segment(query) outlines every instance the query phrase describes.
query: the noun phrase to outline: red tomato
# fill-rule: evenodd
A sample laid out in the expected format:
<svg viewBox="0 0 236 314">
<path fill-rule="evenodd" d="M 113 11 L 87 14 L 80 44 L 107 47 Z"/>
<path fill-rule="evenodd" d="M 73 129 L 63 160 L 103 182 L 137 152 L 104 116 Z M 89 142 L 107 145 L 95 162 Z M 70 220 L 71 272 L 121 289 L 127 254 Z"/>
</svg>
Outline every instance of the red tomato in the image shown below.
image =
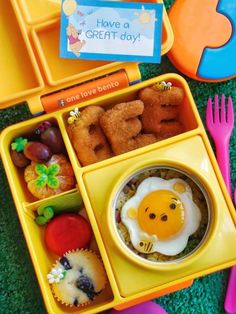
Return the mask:
<svg viewBox="0 0 236 314">
<path fill-rule="evenodd" d="M 87 248 L 90 242 L 92 234 L 92 231 L 90 226 L 86 219 L 80 215 L 76 214 L 68 213 L 70 214 L 62 214 L 56 217 L 47 224 L 45 232 L 45 242 L 48 249 L 55 254 L 61 256 L 70 250 L 78 249 L 83 248 Z"/>
</svg>

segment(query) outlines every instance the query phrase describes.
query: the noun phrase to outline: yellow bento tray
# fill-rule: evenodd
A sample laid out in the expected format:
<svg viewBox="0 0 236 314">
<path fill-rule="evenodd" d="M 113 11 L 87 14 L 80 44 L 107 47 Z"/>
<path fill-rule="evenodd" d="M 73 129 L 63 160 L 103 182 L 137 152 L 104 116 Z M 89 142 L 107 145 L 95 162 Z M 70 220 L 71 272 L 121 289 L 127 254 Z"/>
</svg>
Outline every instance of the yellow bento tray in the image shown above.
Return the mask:
<svg viewBox="0 0 236 314">
<path fill-rule="evenodd" d="M 34 218 L 34 212 L 40 205 L 48 203 L 49 199 L 38 201 L 28 193 L 26 185 L 22 177 L 24 172 L 14 166 L 10 157 L 9 147 L 14 138 L 33 131 L 36 125 L 45 120 L 54 121 L 60 128 L 77 181 L 77 187 L 82 196 L 86 210 L 86 214 L 92 227 L 96 244 L 94 249 L 100 252 L 107 274 L 109 282 L 105 291 L 90 305 L 77 310 L 81 313 L 96 313 L 112 307 L 121 309 L 131 305 L 190 285 L 193 279 L 236 264 L 236 253 L 233 249 L 236 242 L 236 218 L 235 211 L 225 186 L 212 150 L 186 81 L 181 77 L 175 74 L 167 74 L 129 87 L 120 91 L 91 100 L 79 105 L 80 108 L 94 104 L 105 107 L 124 101 L 136 99 L 138 91 L 143 88 L 164 80 L 182 88 L 185 94 L 185 100 L 181 107 L 180 117 L 186 131 L 179 135 L 127 153 L 85 167 L 81 166 L 74 151 L 66 131 L 69 108 L 32 119 L 7 128 L 1 134 L 1 150 L 2 158 L 18 213 L 29 249 L 46 306 L 49 313 L 62 313 L 77 312 L 58 303 L 54 298 L 50 289 L 46 276 L 56 258 L 46 250 L 43 238 L 44 228 L 35 224 Z M 171 264 L 163 268 L 151 269 L 135 264 L 119 250 L 109 229 L 109 200 L 116 187 L 128 174 L 148 166 L 163 164 L 176 167 L 194 175 L 203 183 L 210 196 L 212 204 L 212 222 L 206 239 L 200 250 L 195 253 L 188 262 L 184 261 L 175 265 Z M 74 190 L 65 192 L 73 194 Z"/>
<path fill-rule="evenodd" d="M 193 279 L 236 264 L 236 253 L 234 249 L 236 242 L 236 215 L 212 150 L 187 83 L 183 78 L 175 74 L 168 74 L 136 84 L 79 104 L 80 108 L 94 104 L 105 107 L 121 102 L 136 99 L 139 90 L 161 81 L 171 81 L 173 85 L 181 87 L 184 91 L 185 97 L 179 114 L 185 130 L 182 134 L 83 168 L 77 158 L 66 131 L 67 119 L 70 108 L 60 109 L 59 111 L 43 115 L 7 128 L 2 132 L 0 141 L 1 155 L 16 207 L 48 313 L 97 313 L 113 307 L 121 309 L 138 303 L 191 285 Z M 68 155 L 76 176 L 77 188 L 65 193 L 72 196 L 80 192 L 86 208 L 84 214 L 89 220 L 93 230 L 94 238 L 92 249 L 100 253 L 109 280 L 104 292 L 89 305 L 78 309 L 63 306 L 54 298 L 46 277 L 57 257 L 48 252 L 43 241 L 44 228 L 35 224 L 35 210 L 41 205 L 45 204 L 58 196 L 38 201 L 29 193 L 23 178 L 23 172 L 14 166 L 10 157 L 9 145 L 15 138 L 33 131 L 36 125 L 47 119 L 58 125 L 65 143 Z M 110 228 L 109 211 L 111 198 L 119 183 L 132 173 L 151 165 L 166 165 L 176 167 L 195 175 L 204 185 L 209 194 L 212 204 L 212 221 L 204 244 L 189 260 L 175 265 L 168 265 L 165 269 L 159 268 L 153 269 L 141 266 L 134 262 L 121 251 Z M 6 1 L 0 0 L 0 37 L 6 44 L 0 47 L 0 62 L 1 74 L 0 107 L 4 108 L 26 100 L 32 113 L 37 114 L 43 111 L 41 97 L 121 70 L 125 71 L 130 82 L 138 81 L 140 77 L 137 64 L 125 63 L 112 63 L 59 59 L 58 54 L 59 22 L 60 3 L 56 0 L 39 0 L 33 4 L 31 0 L 16 0 Z M 170 49 L 173 42 L 173 35 L 165 12 L 162 46 L 162 55 Z M 14 36 L 11 36 L 9 30 L 14 30 Z"/>
</svg>

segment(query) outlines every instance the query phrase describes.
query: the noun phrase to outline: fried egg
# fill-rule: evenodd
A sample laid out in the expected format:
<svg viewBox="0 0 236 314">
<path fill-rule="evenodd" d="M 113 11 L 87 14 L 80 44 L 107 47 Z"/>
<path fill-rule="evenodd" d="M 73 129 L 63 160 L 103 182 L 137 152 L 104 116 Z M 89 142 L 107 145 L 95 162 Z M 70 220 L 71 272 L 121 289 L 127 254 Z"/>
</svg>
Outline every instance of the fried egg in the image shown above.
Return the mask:
<svg viewBox="0 0 236 314">
<path fill-rule="evenodd" d="M 135 195 L 128 200 L 121 209 L 121 220 L 128 230 L 130 236 L 131 242 L 135 249 L 142 253 L 148 254 L 155 252 L 170 256 L 175 256 L 184 250 L 187 245 L 189 236 L 196 232 L 200 225 L 201 219 L 201 213 L 197 205 L 194 203 L 190 186 L 184 180 L 178 179 L 165 180 L 157 177 L 151 177 L 144 180 L 138 187 Z"/>
</svg>

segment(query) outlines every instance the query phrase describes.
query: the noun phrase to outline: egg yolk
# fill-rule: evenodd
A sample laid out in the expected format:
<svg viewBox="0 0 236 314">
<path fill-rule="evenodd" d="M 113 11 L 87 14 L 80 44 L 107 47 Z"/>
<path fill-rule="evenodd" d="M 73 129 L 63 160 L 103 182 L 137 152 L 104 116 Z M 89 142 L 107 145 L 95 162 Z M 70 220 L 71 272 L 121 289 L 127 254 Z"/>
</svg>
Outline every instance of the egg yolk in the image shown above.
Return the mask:
<svg viewBox="0 0 236 314">
<path fill-rule="evenodd" d="M 166 190 L 159 190 L 150 193 L 144 197 L 138 208 L 138 222 L 142 230 L 150 235 L 156 235 L 158 239 L 162 240 L 166 240 L 180 232 L 184 225 L 185 217 L 185 211 L 184 206 L 179 197 L 174 193 L 170 191 Z"/>
</svg>

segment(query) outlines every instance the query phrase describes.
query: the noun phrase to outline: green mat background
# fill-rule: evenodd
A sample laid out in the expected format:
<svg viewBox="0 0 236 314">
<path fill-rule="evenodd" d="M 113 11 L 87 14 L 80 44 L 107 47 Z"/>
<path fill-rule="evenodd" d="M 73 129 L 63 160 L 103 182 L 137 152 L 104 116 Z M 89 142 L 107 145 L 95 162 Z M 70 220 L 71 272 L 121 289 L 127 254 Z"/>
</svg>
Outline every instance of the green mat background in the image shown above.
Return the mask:
<svg viewBox="0 0 236 314">
<path fill-rule="evenodd" d="M 2 164 L 0 161 L 0 202 L 1 206 L 0 211 L 0 313 L 33 313 L 46 313 L 30 258 L 19 221 L 16 212 Z M 155 300 L 164 307 L 169 314 L 218 314 L 225 313 L 223 307 L 227 281 L 229 272 L 226 270 L 195 280 L 193 285 L 189 288 L 160 298 Z M 216 93 L 221 94 L 231 95 L 236 104 L 236 78 L 227 82 L 216 84 L 210 84 L 202 83 L 187 79 L 190 86 L 201 116 L 204 121 L 206 99 Z M 1 130 L 9 125 L 28 119 L 31 115 L 25 105 L 22 105 L 8 109 L 0 111 L 0 128 Z M 145 64 L 140 66 L 143 80 L 159 75 L 160 73 L 173 72 L 178 73 L 173 66 L 169 63 L 168 59 L 164 57 L 161 65 Z M 236 139 L 234 131 L 231 141 L 231 158 L 232 182 L 236 182 L 236 156 L 235 151 Z M 165 4 L 168 9 L 173 2 L 173 0 L 166 0 Z"/>
</svg>

